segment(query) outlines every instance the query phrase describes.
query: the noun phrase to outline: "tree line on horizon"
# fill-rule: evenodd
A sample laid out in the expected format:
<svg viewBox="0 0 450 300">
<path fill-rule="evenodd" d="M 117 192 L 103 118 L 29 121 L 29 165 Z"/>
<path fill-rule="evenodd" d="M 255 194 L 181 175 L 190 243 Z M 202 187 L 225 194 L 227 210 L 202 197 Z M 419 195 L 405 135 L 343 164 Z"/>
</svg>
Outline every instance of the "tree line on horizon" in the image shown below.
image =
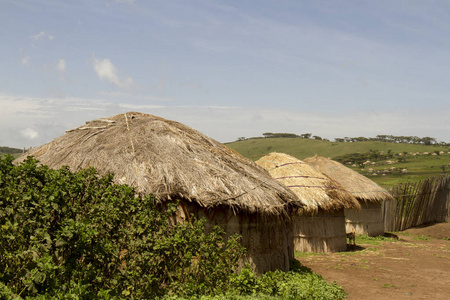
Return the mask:
<svg viewBox="0 0 450 300">
<path fill-rule="evenodd" d="M 373 141 L 377 141 L 395 143 L 417 144 L 428 145 L 434 145 L 449 146 L 450 144 L 442 141 L 438 142 L 435 138 L 429 137 L 405 136 L 383 135 L 378 135 L 375 137 L 353 137 L 335 138 L 333 142 L 356 142 Z M 305 133 L 300 135 L 292 133 L 275 133 L 268 132 L 261 134 L 264 136 L 261 138 L 296 138 L 313 139 L 318 140 L 331 141 L 320 137 L 321 136 L 312 135 L 312 133 Z M 239 137 L 236 141 L 242 141 L 248 139 L 244 137 Z M 256 139 L 254 138 L 248 138 L 251 139 Z"/>
</svg>

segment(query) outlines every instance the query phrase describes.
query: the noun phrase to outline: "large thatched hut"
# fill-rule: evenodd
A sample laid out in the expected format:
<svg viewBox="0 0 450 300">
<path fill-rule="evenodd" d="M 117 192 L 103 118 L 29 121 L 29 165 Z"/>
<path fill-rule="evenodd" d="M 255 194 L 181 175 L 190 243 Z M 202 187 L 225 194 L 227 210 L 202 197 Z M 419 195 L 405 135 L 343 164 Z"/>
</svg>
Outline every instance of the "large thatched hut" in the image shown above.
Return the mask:
<svg viewBox="0 0 450 300">
<path fill-rule="evenodd" d="M 368 178 L 336 161 L 315 155 L 314 157 L 304 159 L 304 161 L 341 184 L 347 190 L 353 194 L 357 198 L 361 205 L 361 210 L 345 209 L 347 231 L 354 229 L 357 234 L 366 234 L 370 236 L 375 236 L 384 234 L 384 223 L 382 217 L 382 202 L 393 199 L 392 195 L 384 189 Z"/>
<path fill-rule="evenodd" d="M 64 135 L 44 145 L 30 150 L 26 155 L 30 155 L 52 168 L 68 166 L 73 170 L 94 166 L 101 174 L 112 172 L 116 183 L 134 186 L 140 194 L 154 194 L 161 202 L 177 200 L 181 201 L 177 216 L 178 221 L 188 222 L 190 213 L 206 218 L 208 226 L 220 225 L 228 234 L 239 233 L 242 237 L 242 244 L 247 250 L 247 255 L 243 262 L 249 262 L 258 273 L 277 269 L 288 270 L 290 261 L 293 257 L 292 241 L 290 237 L 291 225 L 286 221 L 287 207 L 298 205 L 296 196 L 287 188 L 274 180 L 264 169 L 218 142 L 185 125 L 148 114 L 131 112 L 91 121 L 72 130 L 67 130 Z M 24 160 L 21 156 L 18 161 Z"/>
<path fill-rule="evenodd" d="M 270 172 L 273 178 L 290 188 L 304 205 L 302 209 L 291 212 L 293 228 L 293 233 L 294 247 L 295 251 L 308 252 L 330 252 L 345 251 L 347 246 L 346 239 L 344 208 L 358 209 L 360 206 L 357 200 L 341 186 L 336 182 L 307 164 L 296 158 L 286 154 L 280 153 L 270 153 L 255 162 Z"/>
</svg>

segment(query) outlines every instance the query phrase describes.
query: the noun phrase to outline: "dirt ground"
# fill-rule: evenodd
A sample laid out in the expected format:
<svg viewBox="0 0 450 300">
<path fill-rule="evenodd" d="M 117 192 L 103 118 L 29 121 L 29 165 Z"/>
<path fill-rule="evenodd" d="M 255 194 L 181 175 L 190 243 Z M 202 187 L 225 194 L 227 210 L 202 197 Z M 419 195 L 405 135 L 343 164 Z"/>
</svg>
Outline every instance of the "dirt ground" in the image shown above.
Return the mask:
<svg viewBox="0 0 450 300">
<path fill-rule="evenodd" d="M 337 282 L 348 294 L 348 299 L 450 299 L 450 223 L 440 223 L 432 225 L 409 229 L 395 234 L 399 239 L 390 238 L 385 241 L 379 241 L 377 245 L 370 244 L 371 241 L 361 242 L 355 246 L 349 246 L 349 251 L 339 253 L 312 255 L 297 258 L 302 264 L 310 268 L 315 272 L 320 274 L 329 282 Z"/>
</svg>

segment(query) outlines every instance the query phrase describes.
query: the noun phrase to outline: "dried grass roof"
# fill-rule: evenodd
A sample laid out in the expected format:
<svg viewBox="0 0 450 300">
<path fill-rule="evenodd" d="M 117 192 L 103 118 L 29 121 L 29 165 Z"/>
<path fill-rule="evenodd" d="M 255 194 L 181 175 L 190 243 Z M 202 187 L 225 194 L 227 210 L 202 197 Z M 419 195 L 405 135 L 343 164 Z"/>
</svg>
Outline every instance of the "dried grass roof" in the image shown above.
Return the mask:
<svg viewBox="0 0 450 300">
<path fill-rule="evenodd" d="M 368 178 L 351 169 L 336 161 L 319 156 L 315 156 L 304 159 L 304 161 L 341 184 L 359 200 L 366 203 L 375 202 L 381 202 L 385 200 L 392 200 L 393 198 L 389 192 Z"/>
<path fill-rule="evenodd" d="M 327 211 L 337 210 L 345 208 L 351 208 L 360 209 L 360 205 L 354 196 L 348 192 L 338 183 L 315 169 L 309 165 L 294 157 L 287 154 L 274 152 L 266 155 L 255 162 L 267 170 L 276 179 L 291 189 L 305 205 L 304 210 L 307 213 L 315 213 L 320 209 Z"/>
<path fill-rule="evenodd" d="M 243 157 L 233 150 L 189 127 L 182 124 L 155 116 L 136 112 L 131 112 L 106 118 L 94 120 L 72 130 L 67 130 L 64 135 L 46 144 L 31 150 L 15 161 L 20 162 L 27 156 L 32 156 L 51 168 L 58 168 L 68 165 L 72 171 L 92 166 L 96 168 L 100 174 L 113 173 L 115 182 L 136 187 L 139 194 L 154 194 L 158 200 L 180 199 L 194 201 L 205 208 L 222 204 L 231 206 L 235 210 L 243 210 L 251 213 L 256 212 L 271 214 L 285 213 L 288 205 L 301 206 L 296 196 L 287 188 L 271 178 L 267 172 L 250 160 Z"/>
</svg>

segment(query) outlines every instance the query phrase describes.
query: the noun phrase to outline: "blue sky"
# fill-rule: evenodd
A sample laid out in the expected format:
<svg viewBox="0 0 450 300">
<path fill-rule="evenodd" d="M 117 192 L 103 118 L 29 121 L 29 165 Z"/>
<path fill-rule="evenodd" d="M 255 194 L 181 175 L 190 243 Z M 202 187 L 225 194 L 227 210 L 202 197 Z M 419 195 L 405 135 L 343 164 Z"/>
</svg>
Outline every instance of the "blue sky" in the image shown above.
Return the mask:
<svg viewBox="0 0 450 300">
<path fill-rule="evenodd" d="M 336 1 L 299 1 L 293 0 L 255 1 L 145 1 L 141 0 L 51 1 L 44 0 L 26 1 L 3 0 L 0 4 L 0 146 L 25 147 L 36 146 L 50 141 L 86 121 L 129 111 L 138 111 L 156 115 L 186 124 L 221 142 L 229 142 L 241 137 L 261 136 L 264 132 L 310 133 L 326 138 L 366 136 L 371 138 L 378 134 L 429 136 L 450 143 L 450 1 Z"/>
</svg>

